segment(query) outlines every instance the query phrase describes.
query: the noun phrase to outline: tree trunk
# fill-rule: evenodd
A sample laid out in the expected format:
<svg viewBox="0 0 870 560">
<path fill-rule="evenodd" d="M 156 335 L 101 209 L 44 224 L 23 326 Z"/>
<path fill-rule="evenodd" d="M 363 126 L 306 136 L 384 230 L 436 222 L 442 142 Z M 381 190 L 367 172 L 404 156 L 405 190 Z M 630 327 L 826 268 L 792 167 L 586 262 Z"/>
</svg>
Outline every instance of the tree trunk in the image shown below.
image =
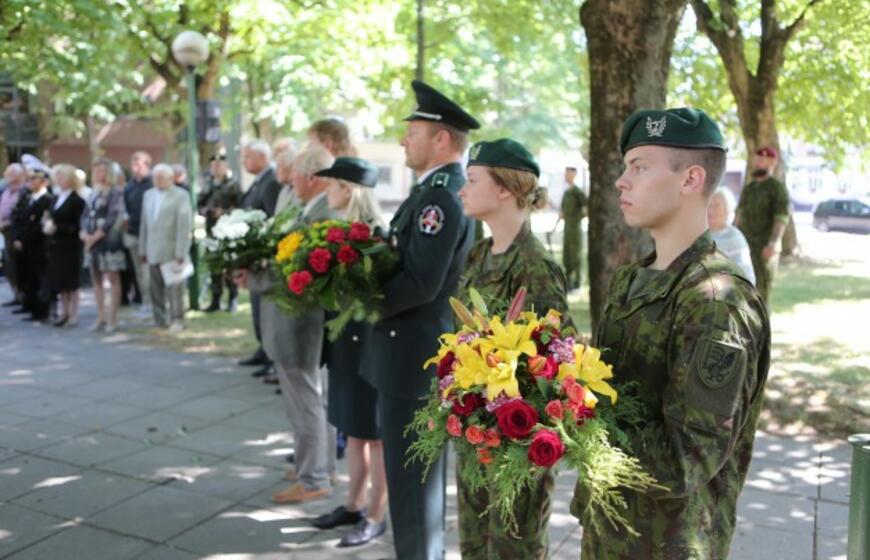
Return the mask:
<svg viewBox="0 0 870 560">
<path fill-rule="evenodd" d="M 424 7 L 424 0 L 416 0 L 416 15 L 417 13 L 416 24 L 417 31 L 416 38 L 416 58 L 415 79 L 424 81 L 425 71 L 425 30 Z"/>
<path fill-rule="evenodd" d="M 626 226 L 620 211 L 615 183 L 622 170 L 622 157 L 617 146 L 623 121 L 634 111 L 643 108 L 663 108 L 666 100 L 667 81 L 674 37 L 687 0 L 587 0 L 580 9 L 580 19 L 586 33 L 590 76 L 590 102 L 591 111 L 589 153 L 590 171 L 589 220 L 589 247 L 590 303 L 593 331 L 597 325 L 613 273 L 617 267 L 637 259 L 652 247 L 647 233 Z"/>
</svg>

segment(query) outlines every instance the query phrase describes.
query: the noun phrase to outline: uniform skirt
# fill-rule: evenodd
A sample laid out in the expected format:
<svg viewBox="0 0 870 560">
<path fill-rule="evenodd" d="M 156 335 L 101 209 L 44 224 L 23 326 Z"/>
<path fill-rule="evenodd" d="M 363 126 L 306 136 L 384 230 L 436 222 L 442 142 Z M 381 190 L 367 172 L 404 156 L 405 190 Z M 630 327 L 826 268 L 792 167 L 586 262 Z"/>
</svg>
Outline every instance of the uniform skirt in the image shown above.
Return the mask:
<svg viewBox="0 0 870 560">
<path fill-rule="evenodd" d="M 334 373 L 330 370 L 329 375 L 328 398 L 328 421 L 346 435 L 359 439 L 374 440 L 381 439 L 381 433 L 376 413 L 377 405 L 377 391 L 358 375 Z"/>
</svg>

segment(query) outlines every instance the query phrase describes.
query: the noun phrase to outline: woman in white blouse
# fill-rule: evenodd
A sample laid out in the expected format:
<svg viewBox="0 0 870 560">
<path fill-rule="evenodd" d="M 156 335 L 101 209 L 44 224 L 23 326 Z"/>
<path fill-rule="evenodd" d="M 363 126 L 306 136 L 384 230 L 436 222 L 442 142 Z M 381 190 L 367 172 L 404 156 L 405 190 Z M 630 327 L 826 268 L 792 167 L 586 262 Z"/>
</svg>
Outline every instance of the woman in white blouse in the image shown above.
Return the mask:
<svg viewBox="0 0 870 560">
<path fill-rule="evenodd" d="M 756 280 L 751 260 L 749 246 L 741 231 L 732 224 L 736 202 L 734 196 L 727 187 L 719 187 L 710 199 L 708 207 L 708 223 L 712 237 L 719 249 L 740 267 L 746 278 L 754 284 Z"/>
</svg>

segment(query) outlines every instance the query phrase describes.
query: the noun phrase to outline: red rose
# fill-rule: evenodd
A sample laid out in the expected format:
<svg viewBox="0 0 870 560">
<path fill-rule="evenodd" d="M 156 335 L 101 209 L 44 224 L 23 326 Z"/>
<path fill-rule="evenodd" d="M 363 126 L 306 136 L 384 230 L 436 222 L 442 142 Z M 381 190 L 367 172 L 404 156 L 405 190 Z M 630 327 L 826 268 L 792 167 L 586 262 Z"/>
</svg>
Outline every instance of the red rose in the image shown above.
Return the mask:
<svg viewBox="0 0 870 560">
<path fill-rule="evenodd" d="M 495 429 L 487 429 L 484 434 L 484 445 L 491 448 L 498 447 L 501 441 L 500 437 L 498 433 Z"/>
<path fill-rule="evenodd" d="M 507 436 L 514 439 L 520 439 L 529 435 L 535 425 L 538 421 L 538 413 L 534 408 L 520 400 L 509 402 L 501 406 L 495 411 L 499 428 Z"/>
<path fill-rule="evenodd" d="M 484 399 L 477 393 L 467 393 L 460 398 L 462 399 L 454 399 L 452 410 L 455 414 L 466 417 L 471 415 L 476 409 L 484 405 Z"/>
<path fill-rule="evenodd" d="M 438 364 L 437 369 L 437 375 L 438 379 L 442 379 L 453 372 L 453 367 L 456 360 L 454 352 L 450 351 L 442 358 Z"/>
<path fill-rule="evenodd" d="M 351 265 L 359 259 L 359 253 L 355 250 L 349 245 L 344 245 L 338 250 L 337 257 L 338 261 L 346 265 Z"/>
<path fill-rule="evenodd" d="M 341 244 L 345 242 L 345 233 L 343 229 L 338 227 L 332 227 L 327 231 L 326 240 L 328 242 L 337 244 Z"/>
<path fill-rule="evenodd" d="M 552 400 L 546 405 L 545 410 L 547 415 L 554 419 L 562 420 L 564 416 L 564 411 L 562 403 L 560 400 Z"/>
<path fill-rule="evenodd" d="M 465 437 L 468 442 L 473 445 L 477 445 L 484 442 L 485 437 L 482 429 L 479 426 L 473 425 L 466 428 L 465 433 Z"/>
<path fill-rule="evenodd" d="M 536 465 L 547 468 L 551 467 L 556 464 L 563 455 L 565 451 L 565 447 L 559 436 L 554 431 L 544 429 L 538 431 L 533 437 L 528 453 L 529 460 Z"/>
<path fill-rule="evenodd" d="M 288 288 L 297 295 L 302 295 L 307 285 L 311 283 L 313 279 L 311 273 L 306 270 L 296 272 L 292 272 L 288 281 Z"/>
<path fill-rule="evenodd" d="M 368 241 L 371 235 L 370 227 L 366 224 L 361 222 L 356 222 L 350 225 L 349 240 L 360 242 Z"/>
<path fill-rule="evenodd" d="M 456 415 L 450 414 L 447 420 L 446 427 L 449 434 L 454 437 L 460 437 L 462 434 L 462 427 L 460 419 Z"/>
<path fill-rule="evenodd" d="M 542 377 L 546 379 L 553 379 L 558 372 L 559 364 L 553 356 L 548 356 L 545 358 L 540 355 L 529 359 L 530 371 L 535 377 Z"/>
<path fill-rule="evenodd" d="M 324 273 L 328 270 L 332 255 L 328 249 L 322 248 L 315 248 L 309 255 L 308 261 L 313 270 L 319 273 Z"/>
<path fill-rule="evenodd" d="M 492 463 L 492 458 L 488 448 L 477 448 L 478 461 L 482 464 L 487 465 Z"/>
</svg>

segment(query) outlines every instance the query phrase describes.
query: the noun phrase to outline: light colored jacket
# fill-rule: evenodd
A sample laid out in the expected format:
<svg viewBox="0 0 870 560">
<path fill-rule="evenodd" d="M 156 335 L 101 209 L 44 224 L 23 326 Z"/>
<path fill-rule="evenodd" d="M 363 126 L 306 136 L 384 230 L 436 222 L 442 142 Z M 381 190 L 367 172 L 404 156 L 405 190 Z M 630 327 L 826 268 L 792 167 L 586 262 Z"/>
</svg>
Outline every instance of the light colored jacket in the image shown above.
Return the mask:
<svg viewBox="0 0 870 560">
<path fill-rule="evenodd" d="M 283 312 L 271 298 L 267 297 L 261 300 L 260 315 L 261 338 L 264 350 L 271 359 L 287 368 L 295 368 L 311 371 L 317 370 L 320 363 L 324 322 L 324 311 L 319 309 L 302 315 L 291 316 Z M 339 217 L 329 207 L 326 197 L 322 196 L 309 210 L 298 218 L 299 223 L 308 225 L 313 223 Z M 266 293 L 275 286 L 272 269 L 262 271 L 252 272 L 248 281 L 249 289 L 256 293 Z"/>
<path fill-rule="evenodd" d="M 155 208 L 158 198 L 158 188 L 148 189 L 145 193 L 142 208 L 139 237 L 139 254 L 146 257 L 149 264 L 156 265 L 176 259 L 182 259 L 188 256 L 191 244 L 192 212 L 190 199 L 187 191 L 174 186 L 163 192 L 159 208 L 155 216 Z"/>
</svg>

